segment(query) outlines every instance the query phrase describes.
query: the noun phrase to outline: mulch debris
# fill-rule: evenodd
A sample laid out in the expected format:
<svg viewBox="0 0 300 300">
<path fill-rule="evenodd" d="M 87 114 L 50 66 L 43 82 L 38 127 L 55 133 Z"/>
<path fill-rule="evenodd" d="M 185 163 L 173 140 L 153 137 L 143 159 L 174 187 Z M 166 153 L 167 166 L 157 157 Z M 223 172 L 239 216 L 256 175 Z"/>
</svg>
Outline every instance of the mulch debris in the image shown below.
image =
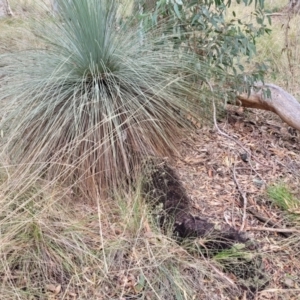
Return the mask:
<svg viewBox="0 0 300 300">
<path fill-rule="evenodd" d="M 290 225 L 280 209 L 273 205 L 266 193 L 266 188 L 275 183 L 282 183 L 287 185 L 296 197 L 300 197 L 299 179 L 300 171 L 300 133 L 284 124 L 278 117 L 268 112 L 243 109 L 228 106 L 227 116 L 218 122 L 219 128 L 228 135 L 243 144 L 243 148 L 233 140 L 221 135 L 211 126 L 205 126 L 198 128 L 184 139 L 179 146 L 180 154 L 176 160 L 163 163 L 152 173 L 152 183 L 154 187 L 152 197 L 163 203 L 164 210 L 175 219 L 174 231 L 180 237 L 203 237 L 214 231 L 217 243 L 209 246 L 222 250 L 230 247 L 235 243 L 244 243 L 248 239 L 255 242 L 261 253 L 269 253 L 262 256 L 263 272 L 268 275 L 268 280 L 255 289 L 250 288 L 251 295 L 257 299 L 267 299 L 268 295 L 274 296 L 271 291 L 269 295 L 267 290 L 276 289 L 282 292 L 282 297 L 277 295 L 278 299 L 284 299 L 288 295 L 293 298 L 291 281 L 295 290 L 300 288 L 300 234 L 279 232 Z M 234 269 L 227 270 L 234 278 L 238 277 Z M 247 200 L 245 212 L 243 205 L 242 193 Z M 247 232 L 247 236 L 241 233 L 240 229 Z M 237 278 L 237 281 L 242 282 L 244 278 Z M 274 230 L 263 230 L 268 227 Z M 251 277 L 256 276 L 254 270 Z M 289 281 L 286 276 L 294 279 Z M 290 243 L 284 240 L 292 239 Z"/>
</svg>

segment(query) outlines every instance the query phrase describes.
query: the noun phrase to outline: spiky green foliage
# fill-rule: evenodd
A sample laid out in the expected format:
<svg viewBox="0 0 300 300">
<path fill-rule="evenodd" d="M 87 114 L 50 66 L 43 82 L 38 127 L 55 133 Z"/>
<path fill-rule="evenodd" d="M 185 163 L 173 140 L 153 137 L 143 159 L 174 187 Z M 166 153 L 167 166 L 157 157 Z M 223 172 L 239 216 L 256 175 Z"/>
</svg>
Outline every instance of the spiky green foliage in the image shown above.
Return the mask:
<svg viewBox="0 0 300 300">
<path fill-rule="evenodd" d="M 11 139 L 7 145 L 8 150 L 15 162 L 31 168 L 40 168 L 40 172 L 47 172 L 51 177 L 76 178 L 82 182 L 86 191 L 96 186 L 114 186 L 119 184 L 125 176 L 134 175 L 143 157 L 150 155 L 168 155 L 176 150 L 176 142 L 186 124 L 184 120 L 192 106 L 192 102 L 197 96 L 197 86 L 193 84 L 196 74 L 191 57 L 173 49 L 166 43 L 158 43 L 161 38 L 151 31 L 141 38 L 139 28 L 129 21 L 124 23 L 116 1 L 105 1 L 93 0 L 87 1 L 75 0 L 73 1 L 58 1 L 60 5 L 59 14 L 53 21 L 47 20 L 43 29 L 38 32 L 43 35 L 43 48 L 1 55 L 0 63 L 6 61 L 0 72 L 4 75 L 0 90 L 0 101 L 7 99 L 7 113 L 0 126 Z"/>
</svg>

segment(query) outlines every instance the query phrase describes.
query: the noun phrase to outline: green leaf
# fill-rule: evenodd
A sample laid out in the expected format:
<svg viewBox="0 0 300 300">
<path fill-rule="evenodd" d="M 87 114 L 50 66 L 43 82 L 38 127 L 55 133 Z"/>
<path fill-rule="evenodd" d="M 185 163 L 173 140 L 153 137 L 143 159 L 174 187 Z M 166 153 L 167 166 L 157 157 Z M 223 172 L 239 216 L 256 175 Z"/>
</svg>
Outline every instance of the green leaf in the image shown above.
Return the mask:
<svg viewBox="0 0 300 300">
<path fill-rule="evenodd" d="M 176 15 L 180 20 L 181 18 L 181 16 L 178 5 L 176 2 L 173 7 L 174 7 L 174 12 L 175 10 Z"/>
</svg>

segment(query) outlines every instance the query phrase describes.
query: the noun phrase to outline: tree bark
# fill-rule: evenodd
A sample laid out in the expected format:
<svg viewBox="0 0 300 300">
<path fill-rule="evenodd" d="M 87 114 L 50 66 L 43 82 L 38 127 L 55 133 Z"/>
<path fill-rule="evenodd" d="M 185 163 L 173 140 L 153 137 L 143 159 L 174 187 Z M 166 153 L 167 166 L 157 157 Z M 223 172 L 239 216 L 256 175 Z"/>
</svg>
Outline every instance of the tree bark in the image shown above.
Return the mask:
<svg viewBox="0 0 300 300">
<path fill-rule="evenodd" d="M 295 13 L 299 13 L 300 11 L 300 0 L 290 0 L 288 6 L 288 11 Z"/>
<path fill-rule="evenodd" d="M 300 103 L 290 94 L 281 88 L 273 84 L 257 84 L 256 87 L 261 89 L 257 91 L 252 90 L 249 96 L 245 93 L 237 95 L 237 99 L 240 104 L 244 107 L 261 109 L 271 111 L 275 113 L 285 122 L 290 126 L 300 131 Z M 269 98 L 263 93 L 262 89 L 266 90 L 270 90 L 272 96 Z"/>
<path fill-rule="evenodd" d="M 8 16 L 12 16 L 13 15 L 11 9 L 9 5 L 8 0 L 0 0 L 0 18 Z"/>
</svg>

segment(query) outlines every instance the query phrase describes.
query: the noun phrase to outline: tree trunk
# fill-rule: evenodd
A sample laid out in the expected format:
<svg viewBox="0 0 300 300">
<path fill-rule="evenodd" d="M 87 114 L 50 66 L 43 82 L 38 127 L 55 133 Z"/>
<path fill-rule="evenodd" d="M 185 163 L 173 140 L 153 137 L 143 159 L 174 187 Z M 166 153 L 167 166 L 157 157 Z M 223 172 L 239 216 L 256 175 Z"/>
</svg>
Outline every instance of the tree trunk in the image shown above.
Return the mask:
<svg viewBox="0 0 300 300">
<path fill-rule="evenodd" d="M 9 5 L 8 0 L 0 0 L 0 18 L 8 16 L 12 16 L 13 15 Z"/>
<path fill-rule="evenodd" d="M 300 0 L 290 0 L 288 6 L 288 10 L 291 12 L 295 13 L 299 13 L 300 11 Z"/>
</svg>

